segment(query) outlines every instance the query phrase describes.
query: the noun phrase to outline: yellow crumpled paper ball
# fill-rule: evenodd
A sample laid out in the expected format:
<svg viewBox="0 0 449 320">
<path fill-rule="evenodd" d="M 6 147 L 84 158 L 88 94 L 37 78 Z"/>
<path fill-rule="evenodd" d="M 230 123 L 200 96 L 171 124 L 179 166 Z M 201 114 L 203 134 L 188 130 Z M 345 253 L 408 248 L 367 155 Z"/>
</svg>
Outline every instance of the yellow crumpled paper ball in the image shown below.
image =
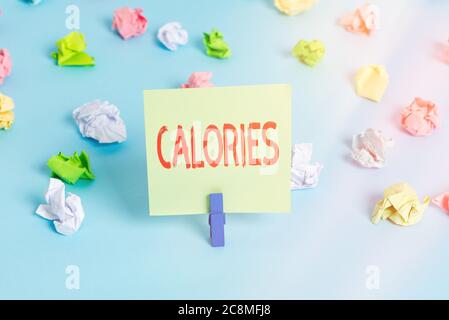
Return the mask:
<svg viewBox="0 0 449 320">
<path fill-rule="evenodd" d="M 356 75 L 354 79 L 356 92 L 361 97 L 377 102 L 381 100 L 387 88 L 389 81 L 389 77 L 385 67 L 381 65 L 367 65 L 362 67 L 358 70 Z"/>
<path fill-rule="evenodd" d="M 9 97 L 0 93 L 0 129 L 9 129 L 14 121 L 14 119 L 15 119 L 13 110 L 15 106 L 13 100 Z"/>
<path fill-rule="evenodd" d="M 424 211 L 428 206 L 430 201 L 430 197 L 426 196 L 422 204 L 420 202 L 414 190 L 406 183 L 398 183 L 387 188 L 384 192 L 384 198 L 376 203 L 371 219 L 372 223 L 377 224 L 381 219 L 384 220 L 388 219 L 392 222 L 399 225 L 406 226 L 412 225 L 418 223 L 422 218 Z"/>
<path fill-rule="evenodd" d="M 274 4 L 278 10 L 287 15 L 291 16 L 296 15 L 305 11 L 311 8 L 318 0 L 274 0 Z"/>
</svg>

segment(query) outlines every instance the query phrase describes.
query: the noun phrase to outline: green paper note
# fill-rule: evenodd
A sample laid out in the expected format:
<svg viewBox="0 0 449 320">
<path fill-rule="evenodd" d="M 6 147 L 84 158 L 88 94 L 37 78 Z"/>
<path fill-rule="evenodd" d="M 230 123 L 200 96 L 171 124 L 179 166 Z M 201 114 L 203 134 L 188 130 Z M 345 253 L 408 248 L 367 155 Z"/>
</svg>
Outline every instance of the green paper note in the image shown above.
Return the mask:
<svg viewBox="0 0 449 320">
<path fill-rule="evenodd" d="M 230 57 L 232 53 L 228 45 L 224 40 L 222 33 L 215 29 L 213 29 L 210 34 L 204 32 L 203 37 L 203 43 L 205 46 L 207 55 L 217 58 L 222 59 Z"/>
<path fill-rule="evenodd" d="M 48 166 L 52 171 L 52 175 L 59 178 L 68 183 L 74 184 L 80 179 L 94 180 L 95 177 L 92 171 L 89 158 L 87 154 L 83 150 L 80 155 L 76 152 L 71 156 L 67 156 L 62 153 L 52 157 L 48 161 Z"/>
<path fill-rule="evenodd" d="M 63 38 L 57 41 L 56 45 L 58 49 L 58 52 L 53 52 L 52 56 L 56 61 L 59 66 L 94 66 L 95 62 L 94 58 L 84 52 L 87 46 L 82 33 L 76 32 L 71 32 Z"/>
<path fill-rule="evenodd" d="M 223 193 L 225 213 L 234 213 L 290 212 L 291 120 L 291 89 L 289 85 L 274 85 L 158 90 L 144 90 L 147 165 L 148 173 L 150 215 L 203 214 L 209 212 L 208 197 L 209 193 Z"/>
</svg>

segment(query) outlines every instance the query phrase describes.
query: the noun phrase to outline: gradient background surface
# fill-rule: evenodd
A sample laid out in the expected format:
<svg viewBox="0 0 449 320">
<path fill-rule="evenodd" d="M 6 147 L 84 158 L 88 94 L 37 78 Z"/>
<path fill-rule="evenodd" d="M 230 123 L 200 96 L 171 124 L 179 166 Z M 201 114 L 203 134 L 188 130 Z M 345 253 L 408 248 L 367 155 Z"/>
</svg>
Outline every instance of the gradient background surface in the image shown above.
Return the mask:
<svg viewBox="0 0 449 320">
<path fill-rule="evenodd" d="M 13 73 L 0 89 L 16 101 L 16 122 L 11 130 L 0 134 L 0 298 L 274 298 L 449 298 L 449 217 L 437 208 L 429 207 L 421 224 L 406 228 L 384 222 L 375 226 L 370 223 L 371 210 L 386 186 L 406 180 L 415 188 L 420 198 L 449 190 L 449 65 L 441 58 L 449 36 L 449 0 L 372 1 L 382 8 L 382 29 L 370 38 L 350 34 L 337 25 L 337 19 L 364 2 L 322 0 L 307 13 L 293 17 L 282 16 L 273 6 L 271 0 L 167 1 L 48 0 L 33 8 L 18 0 L 1 0 L 0 47 L 9 49 L 14 61 Z M 325 165 L 318 188 L 293 193 L 293 213 L 289 215 L 227 215 L 226 247 L 216 249 L 209 246 L 207 216 L 148 217 L 143 117 L 143 89 L 179 87 L 193 71 L 212 71 L 217 86 L 277 83 L 291 83 L 293 90 L 293 141 L 314 143 L 314 158 Z M 97 179 L 93 182 L 83 181 L 67 189 L 81 196 L 87 216 L 78 233 L 68 238 L 57 234 L 51 223 L 33 214 L 48 186 L 47 158 L 59 151 L 67 153 L 84 149 L 90 154 Z M 102 146 L 81 137 L 71 117 L 73 108 L 96 98 L 106 99 L 118 105 L 128 128 L 128 141 L 121 145 Z M 88 42 L 88 52 L 96 58 L 97 66 L 93 68 L 59 68 L 50 57 L 55 41 L 67 33 L 65 7 L 76 3 L 81 9 L 81 29 Z M 350 160 L 351 136 L 369 127 L 379 129 L 396 140 L 396 145 L 388 154 L 388 166 L 380 170 L 362 169 Z M 433 136 L 421 138 L 410 137 L 398 127 L 398 114 L 416 95 L 434 101 L 440 108 L 442 126 Z M 376 104 L 355 96 L 351 80 L 358 67 L 369 63 L 384 64 L 390 75 L 390 85 L 382 101 Z M 124 5 L 142 7 L 149 21 L 149 29 L 144 36 L 124 42 L 110 27 L 113 10 Z M 324 60 L 315 68 L 306 67 L 290 56 L 290 49 L 301 38 L 322 40 L 328 49 Z M 190 33 L 190 44 L 173 53 L 163 49 L 154 36 L 163 23 L 179 20 Z M 202 32 L 218 27 L 234 51 L 232 59 L 222 61 L 206 57 L 201 44 Z M 67 265 L 78 265 L 81 273 L 80 290 L 68 290 L 65 285 Z M 366 286 L 368 266 L 375 266 L 380 272 L 380 289 L 368 290 Z"/>
</svg>

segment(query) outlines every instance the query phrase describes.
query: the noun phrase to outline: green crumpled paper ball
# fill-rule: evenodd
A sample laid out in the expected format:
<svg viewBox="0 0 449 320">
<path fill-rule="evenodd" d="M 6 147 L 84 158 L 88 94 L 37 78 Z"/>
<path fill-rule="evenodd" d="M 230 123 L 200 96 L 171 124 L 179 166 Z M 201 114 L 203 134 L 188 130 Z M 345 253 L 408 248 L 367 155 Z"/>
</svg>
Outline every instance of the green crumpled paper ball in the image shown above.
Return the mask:
<svg viewBox="0 0 449 320">
<path fill-rule="evenodd" d="M 89 158 L 86 152 L 82 151 L 80 155 L 76 152 L 71 156 L 67 156 L 62 153 L 59 154 L 50 158 L 47 163 L 52 172 L 53 177 L 59 178 L 67 183 L 74 184 L 80 179 L 94 180 L 95 177 L 92 171 Z"/>
<path fill-rule="evenodd" d="M 231 56 L 232 52 L 228 45 L 224 40 L 223 34 L 219 30 L 214 29 L 209 33 L 203 33 L 203 43 L 206 48 L 206 52 L 209 56 L 221 59 L 227 58 Z"/>
<path fill-rule="evenodd" d="M 84 52 L 87 46 L 84 37 L 82 33 L 74 31 L 70 33 L 56 42 L 56 44 L 58 51 L 51 54 L 54 59 L 56 59 L 56 63 L 60 66 L 94 66 L 95 62 L 94 58 Z"/>
<path fill-rule="evenodd" d="M 317 40 L 308 41 L 306 40 L 300 40 L 294 47 L 292 50 L 292 55 L 298 58 L 300 61 L 309 66 L 314 66 L 321 61 L 324 56 L 325 52 L 325 46 L 321 41 Z"/>
</svg>

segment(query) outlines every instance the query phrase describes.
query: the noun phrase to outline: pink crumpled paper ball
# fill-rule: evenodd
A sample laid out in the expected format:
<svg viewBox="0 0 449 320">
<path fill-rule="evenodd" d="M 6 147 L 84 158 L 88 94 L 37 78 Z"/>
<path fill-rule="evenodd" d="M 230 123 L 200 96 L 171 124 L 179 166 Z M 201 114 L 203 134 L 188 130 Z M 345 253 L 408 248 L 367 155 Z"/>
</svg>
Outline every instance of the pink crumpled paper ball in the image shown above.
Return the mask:
<svg viewBox="0 0 449 320">
<path fill-rule="evenodd" d="M 445 192 L 433 198 L 432 201 L 433 204 L 439 207 L 448 213 L 449 213 L 449 192 Z"/>
<path fill-rule="evenodd" d="M 340 21 L 347 31 L 360 34 L 371 35 L 374 31 L 379 29 L 380 23 L 379 24 L 380 13 L 380 9 L 376 5 L 370 4 L 365 4 L 359 8 L 353 13 L 347 15 L 343 17 Z"/>
<path fill-rule="evenodd" d="M 411 105 L 407 107 L 402 111 L 401 116 L 401 124 L 404 130 L 412 135 L 417 136 L 427 136 L 431 134 L 437 127 L 438 129 L 440 123 L 439 120 L 438 110 L 435 104 L 429 101 L 424 100 L 420 98 L 415 98 Z"/>
<path fill-rule="evenodd" d="M 12 66 L 12 60 L 8 50 L 6 49 L 0 49 L 0 84 L 2 84 L 5 78 L 11 74 Z"/>
<path fill-rule="evenodd" d="M 199 88 L 210 87 L 214 87 L 214 84 L 210 82 L 210 81 L 212 77 L 212 72 L 195 72 L 190 75 L 190 76 L 187 82 L 180 87 L 185 88 Z"/>
<path fill-rule="evenodd" d="M 126 7 L 115 9 L 115 14 L 113 19 L 112 28 L 118 31 L 122 38 L 126 40 L 132 37 L 135 37 L 141 35 L 146 32 L 148 21 L 143 14 L 143 10 L 139 8 L 134 9 Z"/>
</svg>

